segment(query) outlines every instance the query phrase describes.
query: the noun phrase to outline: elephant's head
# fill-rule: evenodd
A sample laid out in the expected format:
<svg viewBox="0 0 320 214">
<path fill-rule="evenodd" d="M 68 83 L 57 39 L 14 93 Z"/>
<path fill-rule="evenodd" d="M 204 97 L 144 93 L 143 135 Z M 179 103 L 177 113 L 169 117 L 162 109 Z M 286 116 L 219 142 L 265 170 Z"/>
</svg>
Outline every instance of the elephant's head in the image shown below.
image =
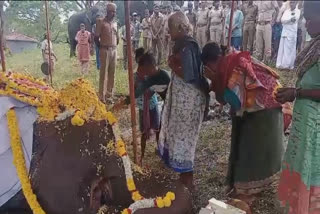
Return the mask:
<svg viewBox="0 0 320 214">
<path fill-rule="evenodd" d="M 100 7 L 96 5 L 94 6 L 89 10 L 87 14 L 90 20 L 91 20 L 91 24 L 94 25 L 96 22 L 96 20 L 98 17 L 103 15 L 103 9 Z"/>
</svg>

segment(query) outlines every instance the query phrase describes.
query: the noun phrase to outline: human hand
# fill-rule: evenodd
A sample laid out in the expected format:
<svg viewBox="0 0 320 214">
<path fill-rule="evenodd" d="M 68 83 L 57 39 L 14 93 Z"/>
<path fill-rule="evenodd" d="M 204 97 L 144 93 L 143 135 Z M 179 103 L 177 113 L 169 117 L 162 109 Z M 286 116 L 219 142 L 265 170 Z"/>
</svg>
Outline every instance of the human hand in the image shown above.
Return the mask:
<svg viewBox="0 0 320 214">
<path fill-rule="evenodd" d="M 275 100 L 280 103 L 282 104 L 288 102 L 293 102 L 295 100 L 296 96 L 296 89 L 294 88 L 279 88 L 276 93 L 275 96 Z"/>
</svg>

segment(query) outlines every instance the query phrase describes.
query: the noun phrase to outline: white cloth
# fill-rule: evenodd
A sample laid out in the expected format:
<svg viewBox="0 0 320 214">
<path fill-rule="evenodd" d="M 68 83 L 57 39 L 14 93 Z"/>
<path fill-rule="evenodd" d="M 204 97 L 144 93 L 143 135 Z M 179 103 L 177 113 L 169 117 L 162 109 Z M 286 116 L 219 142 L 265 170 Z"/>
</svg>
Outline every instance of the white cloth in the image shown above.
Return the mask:
<svg viewBox="0 0 320 214">
<path fill-rule="evenodd" d="M 10 143 L 10 138 L 9 134 L 6 114 L 9 109 L 14 108 L 15 112 L 16 112 L 20 130 L 21 140 L 23 147 L 26 164 L 27 169 L 29 170 L 31 161 L 33 140 L 33 125 L 37 118 L 37 113 L 35 108 L 25 103 L 23 103 L 12 98 L 4 96 L 0 96 L 0 159 L 0 167 L 1 171 L 0 182 L 0 207 L 4 204 L 16 194 L 21 190 L 21 185 L 19 179 L 17 175 L 15 166 L 13 164 L 13 157 L 11 148 Z"/>
<path fill-rule="evenodd" d="M 277 58 L 276 67 L 282 69 L 293 69 L 296 56 L 296 47 L 297 39 L 298 27 L 298 23 L 300 16 L 301 12 L 297 7 L 295 10 L 291 11 L 291 9 L 289 9 L 285 10 L 281 19 L 281 20 L 283 27 L 281 38 L 279 46 L 278 54 Z M 295 18 L 296 22 L 292 22 L 292 18 Z"/>
</svg>

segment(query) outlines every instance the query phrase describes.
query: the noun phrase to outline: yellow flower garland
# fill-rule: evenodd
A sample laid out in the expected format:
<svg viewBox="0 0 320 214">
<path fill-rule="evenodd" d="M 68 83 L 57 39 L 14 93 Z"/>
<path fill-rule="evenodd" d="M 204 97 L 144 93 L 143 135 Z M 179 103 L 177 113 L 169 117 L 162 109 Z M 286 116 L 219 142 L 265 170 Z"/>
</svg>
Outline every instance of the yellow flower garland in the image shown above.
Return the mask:
<svg viewBox="0 0 320 214">
<path fill-rule="evenodd" d="M 11 147 L 12 147 L 13 159 L 13 164 L 15 165 L 17 172 L 17 174 L 20 180 L 23 192 L 28 203 L 33 212 L 33 213 L 40 214 L 45 214 L 44 210 L 41 207 L 37 200 L 36 196 L 33 192 L 31 184 L 29 179 L 28 174 L 26 167 L 24 155 L 23 150 L 21 145 L 19 129 L 18 125 L 18 121 L 14 110 L 12 109 L 7 112 L 8 130 L 9 128 Z"/>
</svg>

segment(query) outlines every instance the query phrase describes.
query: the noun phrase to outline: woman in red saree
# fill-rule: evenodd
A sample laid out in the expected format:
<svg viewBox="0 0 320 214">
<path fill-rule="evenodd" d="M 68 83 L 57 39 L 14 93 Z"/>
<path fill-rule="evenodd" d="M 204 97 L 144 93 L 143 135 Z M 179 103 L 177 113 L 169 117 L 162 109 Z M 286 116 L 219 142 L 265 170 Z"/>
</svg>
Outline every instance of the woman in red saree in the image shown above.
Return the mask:
<svg viewBox="0 0 320 214">
<path fill-rule="evenodd" d="M 81 73 L 84 74 L 88 74 L 89 69 L 90 51 L 91 38 L 91 34 L 90 32 L 85 30 L 85 25 L 82 23 L 80 26 L 80 32 L 79 30 L 75 38 L 75 39 L 77 42 L 77 53 L 78 59 L 80 63 L 81 67 Z"/>
<path fill-rule="evenodd" d="M 251 200 L 251 195 L 258 193 L 265 189 L 269 185 L 276 184 L 279 172 L 281 168 L 281 161 L 285 148 L 283 138 L 284 128 L 288 126 L 291 119 L 291 115 L 287 115 L 284 124 L 284 116 L 283 112 L 290 113 L 290 107 L 283 108 L 274 98 L 274 92 L 280 85 L 278 81 L 279 77 L 273 70 L 261 63 L 251 58 L 250 52 L 231 52 L 225 56 L 221 47 L 214 43 L 209 43 L 203 49 L 201 58 L 204 64 L 205 74 L 212 82 L 211 89 L 215 92 L 217 100 L 222 104 L 231 104 L 232 123 L 231 150 L 229 160 L 229 165 L 227 179 L 228 190 L 234 190 L 235 195 L 239 198 L 246 201 Z"/>
</svg>

